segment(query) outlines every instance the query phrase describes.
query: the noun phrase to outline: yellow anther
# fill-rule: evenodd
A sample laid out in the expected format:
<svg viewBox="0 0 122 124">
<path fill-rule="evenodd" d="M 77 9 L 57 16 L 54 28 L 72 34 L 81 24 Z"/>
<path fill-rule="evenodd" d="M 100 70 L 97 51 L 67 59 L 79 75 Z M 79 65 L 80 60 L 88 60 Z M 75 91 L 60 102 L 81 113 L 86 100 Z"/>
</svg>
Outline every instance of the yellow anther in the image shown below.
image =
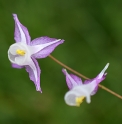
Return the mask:
<svg viewBox="0 0 122 124">
<path fill-rule="evenodd" d="M 79 106 L 80 106 L 80 104 L 84 101 L 82 100 L 86 97 L 82 96 L 80 97 L 76 97 L 76 105 Z"/>
<path fill-rule="evenodd" d="M 25 55 L 25 51 L 23 50 L 17 49 L 16 52 L 18 55 L 24 56 Z"/>
</svg>

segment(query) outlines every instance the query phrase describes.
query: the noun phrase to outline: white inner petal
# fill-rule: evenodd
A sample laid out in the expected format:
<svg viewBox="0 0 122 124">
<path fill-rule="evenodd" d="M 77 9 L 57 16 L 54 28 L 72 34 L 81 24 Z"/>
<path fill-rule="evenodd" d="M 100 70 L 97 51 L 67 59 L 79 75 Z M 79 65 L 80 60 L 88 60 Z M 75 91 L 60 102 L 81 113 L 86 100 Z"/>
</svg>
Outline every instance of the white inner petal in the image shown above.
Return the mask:
<svg viewBox="0 0 122 124">
<path fill-rule="evenodd" d="M 18 49 L 22 49 L 21 45 L 20 45 L 17 43 L 13 44 L 12 44 L 9 49 L 9 52 L 10 50 L 11 54 L 16 55 L 16 50 Z"/>
<path fill-rule="evenodd" d="M 93 81 L 87 84 L 84 84 L 82 88 L 86 90 L 88 93 L 89 94 L 91 94 L 94 90 L 97 85 L 96 80 L 93 80 Z"/>
<path fill-rule="evenodd" d="M 36 80 L 37 82 L 37 69 L 33 61 L 32 61 L 30 52 L 27 45 L 19 42 L 20 43 L 16 43 L 12 45 L 11 45 L 8 51 L 8 57 L 11 62 L 22 66 L 25 65 L 29 65 L 32 69 Z M 17 49 L 24 50 L 26 52 L 25 55 L 21 56 L 23 55 L 18 55 L 16 52 Z"/>
<path fill-rule="evenodd" d="M 8 57 L 11 62 L 22 66 L 23 65 L 30 65 L 28 64 L 30 60 L 30 56 L 31 56 L 27 45 L 20 42 L 18 43 L 14 43 L 16 44 L 11 45 L 8 51 Z M 25 52 L 25 54 L 23 55 L 19 54 L 21 55 L 17 54 L 17 50 L 20 50 L 21 52 L 21 50 Z"/>
<path fill-rule="evenodd" d="M 15 59 L 16 55 L 11 54 L 11 52 L 8 52 L 8 56 L 9 60 L 13 63 L 15 63 Z"/>
<path fill-rule="evenodd" d="M 25 60 L 25 56 L 17 56 L 19 57 L 15 57 L 15 63 L 19 65 L 23 65 L 23 64 Z"/>
<path fill-rule="evenodd" d="M 85 84 L 78 86 L 74 87 L 72 90 L 72 91 L 77 92 L 77 93 L 79 97 L 82 96 L 86 97 L 87 104 L 88 103 L 90 103 L 91 102 L 90 97 L 91 93 L 94 89 L 96 85 L 95 86 L 95 82 L 92 83 L 86 84 Z"/>
<path fill-rule="evenodd" d="M 76 99 L 77 96 L 78 98 L 79 94 L 78 93 L 71 90 L 69 91 L 65 94 L 64 99 L 66 103 L 67 104 L 71 106 L 77 106 Z"/>
<path fill-rule="evenodd" d="M 31 52 L 31 54 L 34 54 L 38 52 L 46 47 L 51 45 L 60 41 L 62 39 L 59 39 L 48 43 L 42 44 L 41 45 L 29 46 L 29 48 Z"/>
<path fill-rule="evenodd" d="M 76 99 L 76 98 L 81 97 L 86 97 L 86 102 L 89 103 L 91 102 L 90 93 L 89 92 L 89 88 L 87 87 L 83 87 L 83 85 L 79 86 L 74 87 L 72 90 L 71 90 L 66 93 L 64 98 L 66 103 L 69 105 L 73 106 L 77 106 Z"/>
<path fill-rule="evenodd" d="M 91 101 L 90 95 L 87 95 L 86 98 L 86 102 L 88 103 L 92 102 Z"/>
<path fill-rule="evenodd" d="M 18 46 L 14 46 L 14 47 L 11 48 L 13 49 L 10 49 L 11 54 L 16 55 L 16 51 L 18 48 Z"/>
</svg>

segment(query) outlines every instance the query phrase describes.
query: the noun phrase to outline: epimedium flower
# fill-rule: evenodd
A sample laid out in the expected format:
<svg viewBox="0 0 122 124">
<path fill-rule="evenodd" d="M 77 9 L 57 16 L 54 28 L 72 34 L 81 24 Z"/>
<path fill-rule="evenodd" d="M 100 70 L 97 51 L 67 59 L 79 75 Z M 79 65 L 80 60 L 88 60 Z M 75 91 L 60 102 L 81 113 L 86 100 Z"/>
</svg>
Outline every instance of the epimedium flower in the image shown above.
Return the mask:
<svg viewBox="0 0 122 124">
<path fill-rule="evenodd" d="M 18 69 L 25 67 L 26 71 L 29 73 L 30 81 L 31 79 L 34 83 L 36 87 L 36 90 L 42 92 L 41 88 L 40 87 L 40 72 L 41 74 L 40 68 L 36 59 L 39 59 L 47 57 L 58 45 L 63 43 L 64 41 L 64 40 L 52 38 L 50 38 L 46 36 L 37 38 L 31 41 L 31 39 L 27 28 L 20 23 L 16 14 L 13 14 L 13 16 L 15 23 L 15 29 L 14 38 L 16 42 L 9 47 L 8 52 L 8 57 L 11 63 L 13 68 L 20 68 Z"/>
<path fill-rule="evenodd" d="M 91 102 L 91 95 L 93 95 L 97 92 L 99 83 L 104 80 L 107 74 L 106 72 L 105 74 L 105 72 L 109 65 L 109 63 L 107 63 L 103 70 L 94 78 L 93 79 L 85 80 L 83 84 L 82 79 L 77 76 L 72 74 L 68 74 L 66 70 L 67 69 L 62 69 L 63 72 L 66 77 L 66 82 L 69 89 L 69 90 L 65 95 L 64 99 L 66 103 L 67 104 L 71 106 L 80 106 L 80 105 L 83 101 L 84 98 L 86 98 L 86 102 L 89 103 Z"/>
</svg>

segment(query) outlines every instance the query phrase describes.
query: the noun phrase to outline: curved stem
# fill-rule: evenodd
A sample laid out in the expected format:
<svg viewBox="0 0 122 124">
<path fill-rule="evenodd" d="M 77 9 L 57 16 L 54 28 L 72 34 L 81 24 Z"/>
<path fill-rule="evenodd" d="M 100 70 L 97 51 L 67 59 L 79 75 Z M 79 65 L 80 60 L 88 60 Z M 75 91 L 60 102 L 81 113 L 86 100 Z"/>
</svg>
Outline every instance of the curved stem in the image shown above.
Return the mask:
<svg viewBox="0 0 122 124">
<path fill-rule="evenodd" d="M 57 63 L 62 66 L 68 70 L 81 77 L 85 79 L 89 79 L 89 78 L 83 75 L 69 67 L 58 60 L 51 55 L 48 56 Z M 99 83 L 99 87 L 110 93 L 119 98 L 122 99 L 122 96 L 111 90 L 100 84 Z"/>
</svg>

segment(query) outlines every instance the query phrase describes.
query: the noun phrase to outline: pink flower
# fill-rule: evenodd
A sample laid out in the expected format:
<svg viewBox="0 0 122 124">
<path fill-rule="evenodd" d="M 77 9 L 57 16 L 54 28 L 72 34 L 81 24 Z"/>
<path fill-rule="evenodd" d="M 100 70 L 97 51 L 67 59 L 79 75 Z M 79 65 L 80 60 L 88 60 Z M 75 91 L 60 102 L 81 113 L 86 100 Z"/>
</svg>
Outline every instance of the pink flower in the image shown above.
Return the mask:
<svg viewBox="0 0 122 124">
<path fill-rule="evenodd" d="M 46 37 L 48 36 L 42 37 L 40 37 L 35 39 L 31 41 L 31 39 L 28 31 L 27 28 L 20 23 L 16 14 L 13 14 L 13 16 L 15 23 L 15 29 L 14 38 L 16 42 L 17 43 L 12 44 L 9 49 L 8 52 L 8 57 L 11 63 L 12 63 L 12 67 L 17 68 L 21 68 L 25 67 L 26 70 L 29 74 L 30 79 L 33 81 L 36 87 L 36 90 L 42 92 L 40 86 L 40 68 L 36 59 L 44 58 L 48 56 L 58 45 L 63 43 L 64 41 L 64 40 L 52 38 Z"/>
<path fill-rule="evenodd" d="M 98 76 L 93 79 L 83 81 L 85 82 L 83 83 L 81 79 L 82 78 L 77 77 L 76 75 L 70 74 L 67 73 L 66 69 L 61 70 L 63 71 L 63 72 L 66 76 L 66 82 L 69 89 L 70 90 L 66 93 L 64 98 L 66 103 L 67 104 L 71 106 L 80 106 L 80 105 L 85 97 L 88 104 L 89 103 L 91 102 L 91 95 L 93 95 L 97 92 L 99 83 L 104 80 L 107 74 L 106 72 L 105 74 L 105 72 L 109 65 L 109 63 L 107 63 L 107 64 L 104 68 L 98 75 Z"/>
</svg>

